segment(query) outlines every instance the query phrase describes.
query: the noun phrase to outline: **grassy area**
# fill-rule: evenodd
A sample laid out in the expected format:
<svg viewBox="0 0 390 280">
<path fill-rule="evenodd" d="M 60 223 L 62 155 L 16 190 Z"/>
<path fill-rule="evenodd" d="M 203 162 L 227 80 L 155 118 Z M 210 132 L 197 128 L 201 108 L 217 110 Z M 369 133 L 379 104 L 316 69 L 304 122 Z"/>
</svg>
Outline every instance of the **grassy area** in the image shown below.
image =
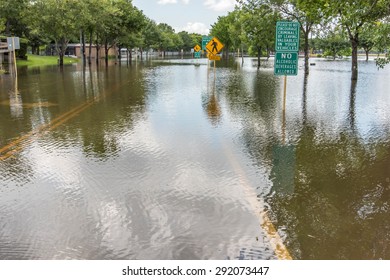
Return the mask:
<svg viewBox="0 0 390 280">
<path fill-rule="evenodd" d="M 43 56 L 28 54 L 28 59 L 26 60 L 17 60 L 17 65 L 20 66 L 38 66 L 53 65 L 57 65 L 59 57 L 57 56 Z M 76 63 L 80 60 L 75 58 L 64 57 L 64 64 L 69 64 Z"/>
</svg>

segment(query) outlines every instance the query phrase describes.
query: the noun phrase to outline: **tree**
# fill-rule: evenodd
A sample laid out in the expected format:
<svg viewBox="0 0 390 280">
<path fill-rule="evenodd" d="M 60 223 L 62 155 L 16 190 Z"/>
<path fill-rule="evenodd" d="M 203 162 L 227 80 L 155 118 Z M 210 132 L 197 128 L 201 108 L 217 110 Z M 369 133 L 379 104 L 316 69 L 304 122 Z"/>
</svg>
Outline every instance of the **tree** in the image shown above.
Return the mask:
<svg viewBox="0 0 390 280">
<path fill-rule="evenodd" d="M 258 70 L 260 67 L 260 58 L 263 50 L 267 50 L 267 56 L 271 50 L 274 49 L 275 41 L 275 31 L 276 22 L 281 18 L 278 12 L 272 9 L 270 5 L 253 0 L 247 1 L 240 1 L 242 13 L 242 17 L 243 27 L 245 34 L 246 40 L 252 48 L 256 49 L 257 53 L 258 61 Z"/>
<path fill-rule="evenodd" d="M 165 57 L 165 52 L 169 50 L 173 50 L 178 45 L 182 44 L 182 42 L 179 36 L 175 34 L 175 30 L 169 25 L 165 23 L 161 23 L 157 25 L 157 31 L 160 35 L 158 39 L 157 46 L 160 52 L 162 53 L 163 57 Z"/>
<path fill-rule="evenodd" d="M 347 32 L 352 49 L 352 65 L 351 69 L 352 73 L 351 80 L 357 80 L 358 76 L 358 49 L 360 42 L 360 36 L 363 29 L 370 25 L 371 25 L 389 15 L 390 4 L 390 0 L 347 0 L 343 1 L 333 0 L 326 0 L 326 5 L 330 14 L 335 16 L 337 18 L 338 22 Z"/>
<path fill-rule="evenodd" d="M 77 20 L 76 20 L 78 13 L 77 4 L 78 0 L 38 0 L 31 3 L 32 14 L 35 14 L 36 16 L 34 21 L 42 35 L 43 34 L 55 42 L 55 47 L 59 57 L 59 63 L 61 67 L 63 64 L 63 59 L 69 42 L 72 38 L 77 37 L 78 29 L 76 24 Z"/>
<path fill-rule="evenodd" d="M 376 35 L 376 41 L 375 39 L 376 47 L 379 52 L 386 52 L 386 56 L 383 58 L 378 58 L 376 59 L 376 63 L 379 68 L 385 68 L 383 67 L 389 63 L 390 63 L 390 56 L 388 51 L 387 50 L 390 45 L 390 24 L 386 22 L 389 22 L 387 21 L 382 21 L 378 22 L 378 27 Z"/>
<path fill-rule="evenodd" d="M 326 27 L 322 29 L 319 37 L 315 39 L 315 44 L 316 48 L 322 50 L 325 56 L 332 56 L 335 61 L 337 56 L 340 56 L 345 53 L 348 48 L 350 51 L 350 45 L 348 41 L 348 37 L 342 29 L 335 27 L 331 24 L 331 26 Z"/>
<path fill-rule="evenodd" d="M 7 36 L 15 35 L 19 36 L 23 36 L 26 25 L 24 23 L 23 18 L 23 14 L 26 10 L 28 1 L 26 0 L 0 0 L 0 25 L 1 23 L 0 31 L 4 31 Z"/>
<path fill-rule="evenodd" d="M 145 27 L 142 31 L 143 39 L 143 46 L 140 46 L 142 51 L 142 48 L 146 48 L 150 49 L 153 48 L 158 49 L 160 40 L 161 40 L 161 34 L 158 29 L 157 24 L 152 20 L 148 19 Z"/>
<path fill-rule="evenodd" d="M 193 39 L 189 33 L 185 31 L 182 31 L 178 33 L 183 43 L 181 47 L 182 48 L 187 51 L 193 48 L 196 44 L 195 42 L 195 45 Z"/>
<path fill-rule="evenodd" d="M 28 33 L 27 22 L 24 18 L 24 14 L 26 13 L 28 0 L 0 0 L 0 32 L 4 31 L 5 35 L 9 37 L 13 36 L 22 37 L 28 37 L 26 36 Z M 16 52 L 17 57 L 25 59 L 26 58 L 27 48 L 26 40 L 21 40 L 21 48 L 18 50 Z"/>
<path fill-rule="evenodd" d="M 193 46 L 198 45 L 200 45 L 201 47 L 202 41 L 202 37 L 204 37 L 200 34 L 195 33 L 191 33 L 190 36 L 192 40 L 192 44 Z"/>
<path fill-rule="evenodd" d="M 225 59 L 228 59 L 230 48 L 234 43 L 232 39 L 232 36 L 230 32 L 230 26 L 235 23 L 233 21 L 237 20 L 236 16 L 234 12 L 230 12 L 227 16 L 219 16 L 216 23 L 212 25 L 211 31 L 211 35 L 214 36 L 218 37 L 219 40 L 224 44 L 225 54 Z"/>
<path fill-rule="evenodd" d="M 363 48 L 365 52 L 366 56 L 366 61 L 368 61 L 369 57 L 369 53 L 373 48 L 375 45 L 376 36 L 377 30 L 378 29 L 376 24 L 367 24 L 363 26 L 360 36 L 359 42 L 359 46 Z"/>
<path fill-rule="evenodd" d="M 108 11 L 109 13 L 107 17 L 106 26 L 107 27 L 105 37 L 105 57 L 106 65 L 108 62 L 108 53 L 109 49 L 121 43 L 120 39 L 127 38 L 125 37 L 136 32 L 144 27 L 145 23 L 145 18 L 142 12 L 132 5 L 132 0 L 117 0 L 112 3 L 112 8 Z M 130 38 L 134 41 L 134 37 L 128 37 Z"/>
</svg>

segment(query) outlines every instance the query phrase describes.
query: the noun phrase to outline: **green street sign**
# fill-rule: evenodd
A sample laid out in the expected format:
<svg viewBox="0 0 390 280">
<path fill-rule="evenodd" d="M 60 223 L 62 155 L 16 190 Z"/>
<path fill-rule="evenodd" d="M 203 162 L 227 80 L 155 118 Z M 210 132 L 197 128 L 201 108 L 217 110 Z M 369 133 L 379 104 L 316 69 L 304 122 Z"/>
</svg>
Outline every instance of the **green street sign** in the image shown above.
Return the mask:
<svg viewBox="0 0 390 280">
<path fill-rule="evenodd" d="M 202 50 L 205 51 L 206 51 L 206 45 L 214 38 L 211 36 L 203 36 L 202 39 Z"/>
<path fill-rule="evenodd" d="M 276 36 L 275 51 L 278 52 L 298 52 L 299 50 L 300 32 L 300 25 L 298 22 L 282 21 L 278 21 L 276 27 Z"/>
<path fill-rule="evenodd" d="M 298 53 L 296 52 L 279 52 L 275 54 L 274 73 L 275 75 L 292 76 L 297 75 L 298 73 Z"/>
<path fill-rule="evenodd" d="M 201 58 L 201 51 L 197 52 L 194 53 L 194 58 Z"/>
</svg>

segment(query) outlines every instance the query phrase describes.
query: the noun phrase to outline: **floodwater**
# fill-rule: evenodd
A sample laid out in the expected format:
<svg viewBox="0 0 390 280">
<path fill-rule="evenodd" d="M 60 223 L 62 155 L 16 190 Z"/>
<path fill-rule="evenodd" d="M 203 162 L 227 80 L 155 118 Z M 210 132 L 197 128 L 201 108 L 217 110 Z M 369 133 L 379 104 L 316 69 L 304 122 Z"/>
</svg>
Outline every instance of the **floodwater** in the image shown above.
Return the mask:
<svg viewBox="0 0 390 280">
<path fill-rule="evenodd" d="M 218 62 L 216 69 L 209 68 L 205 60 L 172 60 L 149 61 L 88 69 L 78 65 L 64 67 L 20 68 L 17 85 L 11 75 L 0 75 L 0 259 L 276 259 L 286 257 L 297 259 L 390 259 L 390 67 L 378 71 L 373 61 L 360 63 L 360 74 L 357 84 L 350 81 L 350 61 L 313 60 L 309 77 L 305 79 L 301 69 L 298 76 L 287 78 L 286 110 L 283 114 L 283 78 L 273 76 L 272 61 L 266 62 L 259 72 L 248 58 L 243 65 Z M 275 250 L 275 242 L 283 245 L 282 252 Z"/>
</svg>

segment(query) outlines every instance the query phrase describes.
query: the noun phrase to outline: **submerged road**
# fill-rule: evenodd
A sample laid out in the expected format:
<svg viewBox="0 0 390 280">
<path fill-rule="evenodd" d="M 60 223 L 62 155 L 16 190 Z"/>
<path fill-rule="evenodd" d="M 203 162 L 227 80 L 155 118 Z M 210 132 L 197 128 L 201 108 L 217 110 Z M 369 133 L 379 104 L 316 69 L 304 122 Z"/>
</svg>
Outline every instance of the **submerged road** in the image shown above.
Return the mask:
<svg viewBox="0 0 390 280">
<path fill-rule="evenodd" d="M 8 164 L 10 162 L 20 159 L 20 157 L 24 157 L 23 153 L 36 149 L 35 146 L 42 142 L 46 145 L 53 146 L 49 148 L 55 150 L 45 152 L 54 153 L 57 145 L 64 145 L 59 143 L 47 143 L 47 141 L 53 141 L 53 139 L 47 140 L 50 136 L 51 133 L 60 133 L 61 130 L 66 129 L 67 125 L 73 126 L 72 122 L 77 124 L 77 118 L 83 118 L 83 116 L 91 114 L 91 115 L 98 114 L 101 109 L 99 107 L 99 103 L 108 103 L 110 98 L 114 99 L 119 95 L 126 91 L 133 81 L 123 80 L 105 89 L 96 91 L 91 97 L 86 97 L 84 101 L 80 104 L 76 104 L 65 111 L 53 116 L 50 120 L 42 122 L 40 125 L 36 125 L 35 128 L 29 131 L 20 132 L 20 136 L 14 137 L 11 141 L 0 148 L 0 157 L 3 166 Z M 243 169 L 225 139 L 219 138 L 220 143 L 216 142 L 217 145 L 221 147 L 221 151 L 223 151 L 224 155 L 219 155 L 220 159 L 227 162 L 231 167 L 232 170 L 230 176 L 239 179 L 231 185 L 235 188 L 234 193 L 240 193 L 243 198 L 234 198 L 239 200 L 244 199 L 244 202 L 238 202 L 241 203 L 247 204 L 248 210 L 252 212 L 249 216 L 252 216 L 252 223 L 257 221 L 257 224 L 252 224 L 253 229 L 258 228 L 256 236 L 251 237 L 252 241 L 249 243 L 255 243 L 260 241 L 258 240 L 265 240 L 270 244 L 265 247 L 270 246 L 274 252 L 274 257 L 281 259 L 291 259 L 291 256 L 284 245 L 282 240 L 275 228 L 270 219 L 265 211 L 263 199 L 258 198 L 254 188 L 249 181 Z M 47 252 L 43 255 L 35 255 L 35 250 L 40 250 L 40 247 L 34 248 L 37 244 L 27 244 L 27 246 L 31 246 L 28 251 L 31 251 L 31 255 L 27 254 L 20 254 L 20 249 L 15 252 L 9 252 L 9 258 L 38 258 L 45 257 L 43 258 L 72 257 L 86 256 L 93 257 L 89 252 L 83 252 L 83 247 L 85 244 L 77 244 L 81 251 L 81 255 L 67 255 L 59 254 L 56 252 Z M 42 234 L 36 227 L 32 233 L 28 229 L 23 229 L 21 233 L 19 233 L 25 237 L 19 237 L 17 238 L 39 239 Z M 207 84 L 204 85 L 215 94 L 215 81 L 217 73 L 211 73 L 207 70 Z M 191 186 L 193 180 L 199 180 L 199 178 L 195 178 L 196 174 L 188 175 L 187 182 L 183 180 L 180 184 L 180 187 L 185 189 L 189 185 Z M 113 245 L 115 250 L 123 251 L 125 246 L 131 247 L 131 245 L 135 240 L 127 243 Z M 129 257 L 130 248 L 127 248 L 128 252 L 124 255 L 110 255 L 110 257 L 104 255 L 104 258 L 114 258 Z M 64 240 L 56 240 L 57 243 L 65 242 L 73 237 L 71 235 L 67 236 L 60 234 Z M 88 169 L 89 174 L 82 174 L 81 177 L 88 176 L 93 177 L 98 176 L 92 170 Z M 76 188 L 90 188 L 90 191 L 94 192 L 93 188 L 94 188 L 93 184 L 87 184 L 87 186 L 80 185 Z M 125 179 L 120 182 L 123 186 L 128 184 L 133 185 L 131 179 Z M 197 166 L 198 165 L 205 165 L 202 162 L 198 162 L 194 159 L 191 158 L 191 165 Z M 116 172 L 113 174 L 107 174 L 107 177 L 123 176 L 122 172 Z M 209 211 L 205 209 L 202 215 L 209 216 L 207 215 L 214 216 L 213 210 Z M 47 108 L 42 108 L 42 102 L 36 102 L 36 108 L 41 110 L 49 109 Z M 66 184 L 67 179 L 66 178 L 67 174 L 63 174 L 62 182 L 56 182 L 62 184 Z M 210 89 L 209 78 L 214 79 L 214 88 Z M 225 256 L 221 255 L 218 257 L 212 253 L 209 257 L 216 258 L 225 258 L 230 256 Z M 147 208 L 151 205 L 144 205 L 145 209 L 140 208 L 136 211 L 147 212 Z M 60 167 L 63 159 L 60 157 L 56 157 L 56 161 Z M 49 188 L 54 187 L 50 182 L 46 182 L 44 187 Z M 121 222 L 123 227 L 124 224 L 131 223 L 131 217 L 128 216 L 129 220 Z M 166 233 L 162 232 L 161 235 L 172 234 L 171 238 L 176 238 L 175 233 Z M 108 222 L 107 228 L 103 231 L 110 230 L 111 226 L 116 227 Z M 60 220 L 53 222 L 56 224 L 62 224 L 61 217 L 56 217 Z M 185 250 L 191 250 L 191 244 L 181 244 L 185 247 L 190 247 Z M 116 167 L 116 162 L 111 166 L 114 170 L 120 168 L 120 166 Z M 12 229 L 14 226 L 9 219 L 10 225 L 5 227 Z M 15 178 L 11 178 L 9 181 L 5 180 L 7 184 L 12 183 Z M 88 236 L 82 236 L 82 232 L 77 235 L 82 239 L 86 238 Z M 181 162 L 175 162 L 173 166 L 181 166 Z M 47 227 L 52 227 L 50 219 L 47 222 Z M 202 143 L 195 148 L 197 149 L 202 150 Z M 154 256 L 146 254 L 145 258 L 154 258 Z M 228 172 L 225 170 L 218 171 L 216 170 L 212 170 L 212 172 Z M 34 201 L 29 201 L 25 203 L 35 205 Z M 2 257 L 7 258 L 6 249 Z M 104 202 L 93 201 L 93 203 L 103 204 Z M 227 244 L 226 247 L 232 246 L 234 247 L 237 245 L 231 244 Z M 86 129 L 83 127 L 79 127 L 75 126 L 75 129 Z M 131 231 L 131 228 L 125 229 L 124 227 L 123 231 Z M 195 256 L 194 253 L 186 253 L 190 256 Z M 192 227 L 191 220 L 185 222 L 190 223 L 189 227 Z M 77 200 L 80 198 L 76 196 L 71 199 Z M 96 232 L 89 232 L 88 235 L 96 234 Z M 31 221 L 30 217 L 25 217 L 30 223 Z M 33 184 L 40 184 L 39 179 Z M 237 250 L 236 255 L 243 255 Z M 114 244 L 118 242 L 117 240 L 111 240 Z M 210 234 L 213 235 L 213 230 L 210 228 Z M 92 81 L 90 87 L 93 88 L 93 80 L 89 80 Z M 127 209 L 121 209 L 120 211 L 130 211 Z M 160 256 L 164 257 L 165 253 L 160 253 Z M 150 244 L 148 245 L 144 245 L 147 252 L 147 246 L 151 246 Z M 196 207 L 193 209 L 189 209 L 189 211 L 195 211 Z M 171 257 L 173 257 L 175 253 L 171 252 Z M 131 253 L 137 256 L 136 251 Z M 155 151 L 152 151 L 152 158 L 154 155 Z M 164 231 L 164 226 L 159 230 Z M 206 246 L 212 247 L 213 243 Z M 210 94 L 210 92 L 206 92 L 206 96 Z M 23 108 L 27 108 L 26 102 Z M 147 143 L 150 139 L 144 139 Z M 34 161 L 30 157 L 28 161 Z M 185 199 L 191 200 L 191 196 Z M 63 205 L 57 205 L 57 207 L 63 207 Z M 101 244 L 96 244 L 97 247 L 101 246 Z M 131 212 L 130 216 L 136 214 Z M 67 228 L 66 222 L 63 226 Z M 197 258 L 202 256 L 201 251 L 200 254 Z M 218 177 L 215 177 L 214 180 L 218 180 Z M 131 99 L 131 94 L 127 97 Z M 61 169 L 56 171 L 61 173 Z M 198 202 L 202 204 L 202 199 Z M 35 215 L 32 211 L 30 215 Z M 168 252 L 173 249 L 168 248 Z M 105 187 L 110 188 L 109 184 Z M 51 92 L 51 94 L 56 94 L 55 92 Z M 31 109 L 35 110 L 33 105 Z M 46 155 L 40 155 L 44 158 Z M 48 170 L 46 171 L 49 173 L 52 171 Z M 155 202 L 156 204 L 160 204 L 160 202 Z M 219 213 L 218 215 L 223 215 L 223 213 Z M 169 217 L 170 220 L 175 217 Z M 98 223 L 102 223 L 102 221 L 97 221 Z M 166 156 L 171 157 L 168 153 Z M 215 218 L 220 219 L 217 215 Z M 260 251 L 258 254 L 263 255 Z M 72 96 L 71 92 L 68 96 Z M 53 108 L 57 106 L 49 106 Z M 68 141 L 63 139 L 60 141 Z M 182 145 L 186 143 L 178 143 Z M 88 180 L 91 178 L 87 178 L 84 180 Z M 206 180 L 205 184 L 209 184 Z M 159 200 L 158 196 L 155 200 Z M 80 219 L 84 219 L 87 217 L 83 217 Z M 209 227 L 213 227 L 212 223 Z M 217 245 L 220 247 L 225 245 Z M 99 75 L 99 72 L 94 74 Z M 98 77 L 95 77 L 97 82 Z M 167 150 L 162 152 L 167 153 Z M 191 232 L 186 233 L 191 235 Z M 176 94 L 174 91 L 172 95 Z M 19 175 L 12 175 L 17 177 Z M 57 103 L 51 103 L 52 105 Z M 130 156 L 129 160 L 132 160 Z M 34 165 L 37 163 L 31 163 Z M 37 177 L 34 174 L 33 177 Z M 217 205 L 213 207 L 219 207 Z M 42 222 L 45 222 L 44 218 Z M 206 229 L 202 229 L 203 232 Z M 253 250 L 250 247 L 249 250 Z M 183 257 L 186 258 L 185 254 Z M 219 225 L 220 227 L 224 225 Z M 236 242 L 232 240 L 231 242 Z M 99 250 L 98 248 L 94 250 Z"/>
<path fill-rule="evenodd" d="M 359 85 L 344 85 L 341 78 L 338 88 L 332 88 L 335 71 L 332 64 L 317 63 L 318 67 L 304 83 L 301 76 L 289 79 L 286 115 L 282 111 L 282 81 L 273 75 L 271 66 L 258 73 L 248 62 L 244 68 L 220 65 L 214 72 L 203 61 L 174 60 L 85 70 L 77 66 L 65 67 L 63 71 L 52 68 L 21 70 L 16 94 L 11 79 L 2 79 L 0 90 L 0 113 L 2 117 L 0 136 L 0 259 L 301 259 L 386 258 L 389 235 L 386 202 L 390 184 L 388 179 L 390 160 L 388 98 L 383 94 L 384 84 L 376 83 L 375 95 L 379 102 L 364 93 L 365 75 Z M 362 107 L 371 109 L 372 114 L 362 113 Z M 325 79 L 318 88 L 318 77 Z M 337 98 L 337 103 L 324 102 Z M 372 71 L 368 63 L 365 71 Z"/>
</svg>

